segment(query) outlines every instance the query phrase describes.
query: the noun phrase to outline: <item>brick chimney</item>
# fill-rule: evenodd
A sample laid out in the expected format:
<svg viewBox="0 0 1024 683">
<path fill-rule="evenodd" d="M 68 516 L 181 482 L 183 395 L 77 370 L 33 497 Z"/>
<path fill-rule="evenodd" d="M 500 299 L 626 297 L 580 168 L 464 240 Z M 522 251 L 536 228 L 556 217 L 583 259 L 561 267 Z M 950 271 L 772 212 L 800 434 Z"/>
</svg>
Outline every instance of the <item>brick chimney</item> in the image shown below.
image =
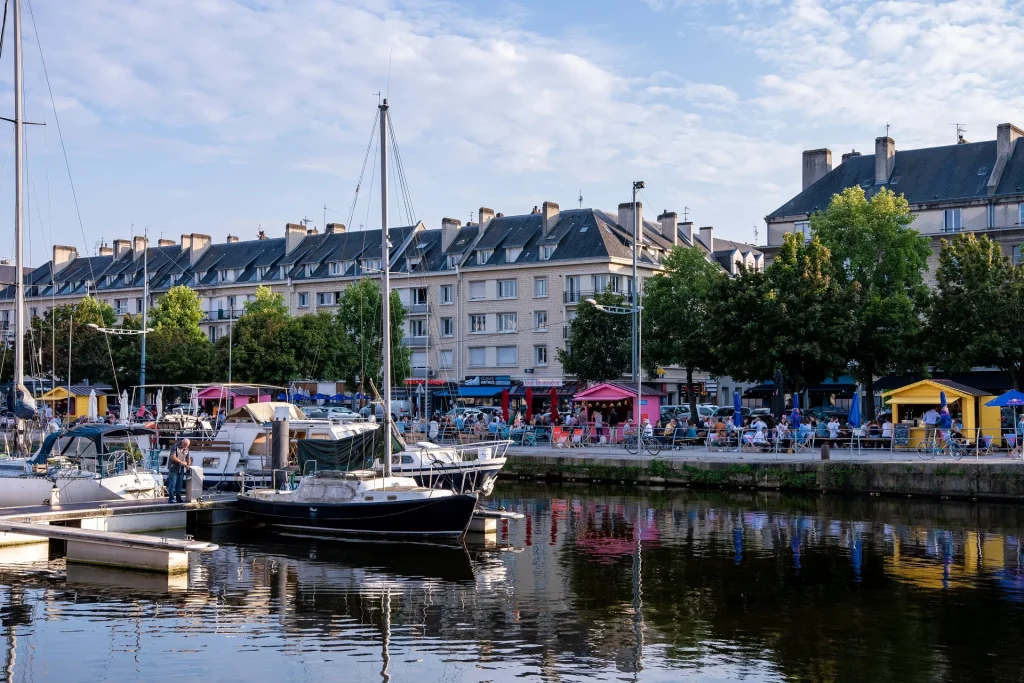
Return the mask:
<svg viewBox="0 0 1024 683">
<path fill-rule="evenodd" d="M 895 144 L 893 139 L 889 137 L 877 137 L 875 143 L 875 184 L 884 184 L 888 181 L 892 173 L 895 161 Z"/>
<path fill-rule="evenodd" d="M 327 223 L 325 230 L 325 234 L 338 234 L 346 232 L 346 226 L 341 223 Z"/>
<path fill-rule="evenodd" d="M 1001 176 L 1006 164 L 1012 153 L 1017 140 L 1024 134 L 1019 128 L 1009 123 L 1005 123 L 997 125 L 996 150 L 996 158 L 987 185 L 988 194 L 994 193 L 998 187 Z"/>
<path fill-rule="evenodd" d="M 300 224 L 287 223 L 285 229 L 286 249 L 285 254 L 291 253 L 302 241 L 306 234 L 306 230 L 304 226 Z"/>
<path fill-rule="evenodd" d="M 685 221 L 678 224 L 679 229 L 682 233 L 685 238 L 687 243 L 691 246 L 693 246 L 693 221 Z"/>
<path fill-rule="evenodd" d="M 307 236 L 310 235 L 315 235 L 319 234 L 319 233 L 318 229 L 314 226 L 314 227 L 307 228 L 306 232 Z"/>
<path fill-rule="evenodd" d="M 52 249 L 52 269 L 54 275 L 62 270 L 77 257 L 77 248 L 70 246 L 54 245 Z M 110 250 L 109 246 L 104 248 Z"/>
<path fill-rule="evenodd" d="M 811 185 L 824 176 L 832 170 L 832 154 L 830 149 L 824 148 L 820 149 L 804 151 L 802 161 L 802 189 L 805 190 Z"/>
<path fill-rule="evenodd" d="M 174 240 L 162 238 L 158 240 L 158 247 L 166 247 L 175 246 L 176 244 Z"/>
<path fill-rule="evenodd" d="M 129 252 L 131 248 L 131 241 L 123 239 L 115 239 L 113 242 L 113 254 L 115 259 L 119 259 L 125 254 Z"/>
<path fill-rule="evenodd" d="M 842 155 L 841 160 L 843 164 L 849 159 L 855 157 L 859 157 L 863 155 L 855 150 L 851 150 L 851 151 Z"/>
<path fill-rule="evenodd" d="M 226 243 L 237 243 L 240 239 L 236 236 L 228 234 L 226 238 Z"/>
<path fill-rule="evenodd" d="M 619 226 L 626 230 L 629 234 L 633 234 L 633 214 L 631 202 L 627 202 L 618 204 L 617 221 Z M 643 218 L 643 209 L 641 201 L 636 203 L 637 215 L 638 231 L 642 236 Z"/>
<path fill-rule="evenodd" d="M 461 220 L 446 217 L 441 219 L 442 243 L 442 251 L 447 251 L 454 241 L 461 227 Z"/>
<path fill-rule="evenodd" d="M 675 212 L 670 212 L 666 210 L 662 214 L 657 217 L 660 224 L 662 234 L 673 246 L 678 245 L 678 232 L 677 228 L 678 220 L 678 214 Z"/>
<path fill-rule="evenodd" d="M 192 234 L 182 236 L 182 247 L 186 246 L 186 241 L 190 252 L 190 264 L 194 265 L 208 248 L 212 242 L 211 236 L 197 233 L 190 233 Z"/>
<path fill-rule="evenodd" d="M 482 228 L 486 227 L 487 223 L 495 217 L 495 213 L 492 209 L 484 207 L 480 207 L 478 214 L 478 222 L 481 227 Z"/>
<path fill-rule="evenodd" d="M 264 240 L 268 239 L 267 235 L 266 235 L 265 231 L 261 230 L 258 231 L 257 239 L 260 240 Z"/>
<path fill-rule="evenodd" d="M 556 202 L 545 201 L 542 205 L 542 212 L 543 220 L 542 227 L 543 235 L 547 235 L 551 233 L 559 221 L 559 215 L 560 211 L 559 206 Z"/>
<path fill-rule="evenodd" d="M 700 240 L 706 247 L 710 253 L 713 253 L 715 249 L 714 247 L 713 226 L 703 226 L 699 228 L 699 234 Z"/>
<path fill-rule="evenodd" d="M 113 256 L 113 250 L 111 246 L 103 244 L 99 247 L 98 254 L 100 256 Z"/>
<path fill-rule="evenodd" d="M 148 249 L 148 239 L 143 236 L 135 236 L 133 239 L 133 258 L 136 260 L 143 256 L 144 252 Z"/>
</svg>

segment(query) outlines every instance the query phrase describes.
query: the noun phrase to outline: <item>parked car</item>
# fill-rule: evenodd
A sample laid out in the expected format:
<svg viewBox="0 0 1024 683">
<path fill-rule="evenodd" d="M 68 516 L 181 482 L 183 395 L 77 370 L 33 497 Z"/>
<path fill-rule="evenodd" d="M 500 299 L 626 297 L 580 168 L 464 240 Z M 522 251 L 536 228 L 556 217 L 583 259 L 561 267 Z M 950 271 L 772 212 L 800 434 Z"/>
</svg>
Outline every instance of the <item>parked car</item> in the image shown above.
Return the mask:
<svg viewBox="0 0 1024 683">
<path fill-rule="evenodd" d="M 735 410 L 733 406 L 720 406 L 714 411 L 713 416 L 717 418 L 720 417 L 724 419 L 733 416 Z M 751 409 L 746 407 L 741 407 L 741 413 L 745 418 L 751 414 Z"/>
<path fill-rule="evenodd" d="M 359 414 L 346 407 L 340 406 L 321 407 L 320 409 L 328 419 L 345 421 L 350 420 L 356 420 L 360 418 Z"/>
</svg>

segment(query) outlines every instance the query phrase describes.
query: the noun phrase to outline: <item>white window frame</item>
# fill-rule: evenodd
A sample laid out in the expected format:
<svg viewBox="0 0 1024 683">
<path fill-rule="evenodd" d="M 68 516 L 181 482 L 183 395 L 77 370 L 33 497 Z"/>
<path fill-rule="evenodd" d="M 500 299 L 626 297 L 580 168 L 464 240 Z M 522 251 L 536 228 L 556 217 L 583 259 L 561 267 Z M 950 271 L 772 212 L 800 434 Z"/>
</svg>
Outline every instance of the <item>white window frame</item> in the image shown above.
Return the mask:
<svg viewBox="0 0 1024 683">
<path fill-rule="evenodd" d="M 410 301 L 412 305 L 426 305 L 428 300 L 428 291 L 426 287 L 415 287 L 410 289 Z M 418 300 L 417 293 L 422 293 L 422 301 Z"/>
<path fill-rule="evenodd" d="M 504 279 L 497 281 L 498 299 L 514 299 L 518 297 L 518 279 Z M 509 293 L 504 293 L 503 291 L 506 286 L 510 286 L 512 291 Z"/>
<path fill-rule="evenodd" d="M 995 209 L 995 205 L 990 203 L 986 206 L 987 227 L 991 229 L 995 227 L 995 218 L 996 214 Z"/>
<path fill-rule="evenodd" d="M 518 347 L 514 345 L 510 345 L 508 346 L 498 346 L 496 349 L 496 363 L 498 367 L 514 367 L 518 366 Z M 507 353 L 510 349 L 513 354 L 515 359 L 502 361 L 502 357 L 503 351 Z"/>
<path fill-rule="evenodd" d="M 957 208 L 947 209 L 943 211 L 943 232 L 949 233 L 953 233 L 962 231 L 962 214 L 961 210 L 958 206 Z"/>
<path fill-rule="evenodd" d="M 486 333 L 486 314 L 470 314 L 469 319 L 469 334 L 477 334 Z"/>
<path fill-rule="evenodd" d="M 332 261 L 330 264 L 330 275 L 341 275 L 341 262 L 336 261 Z"/>
<path fill-rule="evenodd" d="M 534 278 L 534 298 L 546 298 L 548 295 L 548 280 L 546 276 L 539 276 Z"/>
<path fill-rule="evenodd" d="M 308 292 L 298 292 L 298 308 L 309 308 L 309 299 Z"/>
<path fill-rule="evenodd" d="M 476 252 L 477 261 L 477 265 L 483 265 L 487 263 L 490 259 L 493 254 L 493 250 L 489 249 L 481 249 Z"/>
<path fill-rule="evenodd" d="M 499 333 L 517 333 L 518 323 L 517 313 L 513 312 L 497 313 L 497 325 Z"/>
<path fill-rule="evenodd" d="M 453 285 L 440 285 L 439 298 L 441 305 L 451 305 L 454 303 L 453 290 Z"/>
<path fill-rule="evenodd" d="M 459 254 L 450 254 L 447 258 L 447 265 L 449 269 L 453 269 L 457 268 L 460 256 Z"/>
<path fill-rule="evenodd" d="M 481 300 L 486 299 L 486 281 L 469 281 L 468 295 L 470 300 Z M 479 295 L 474 295 L 474 290 L 478 290 Z"/>
<path fill-rule="evenodd" d="M 1018 225 L 1024 225 L 1024 203 L 1020 203 L 1019 208 Z"/>
<path fill-rule="evenodd" d="M 441 350 L 438 355 L 438 363 L 440 369 L 451 369 L 453 366 L 454 354 L 452 350 Z"/>
<path fill-rule="evenodd" d="M 439 328 L 441 337 L 454 337 L 454 319 L 451 317 L 441 317 Z"/>
<path fill-rule="evenodd" d="M 534 332 L 548 332 L 548 325 L 547 310 L 534 311 Z"/>
<path fill-rule="evenodd" d="M 793 228 L 793 232 L 802 235 L 805 244 L 810 242 L 811 238 L 811 230 L 809 221 L 799 221 L 794 223 Z"/>
<path fill-rule="evenodd" d="M 534 364 L 537 366 L 548 366 L 548 349 L 547 345 L 534 345 Z"/>
<path fill-rule="evenodd" d="M 427 321 L 421 318 L 409 320 L 409 324 L 410 336 L 415 337 L 423 337 L 427 335 L 428 328 Z"/>
<path fill-rule="evenodd" d="M 550 260 L 557 245 L 542 245 L 540 253 L 540 260 L 547 261 L 545 260 Z"/>
<path fill-rule="evenodd" d="M 486 366 L 486 347 L 469 347 L 468 352 L 469 367 L 482 367 Z M 478 358 L 474 359 L 474 355 L 478 355 Z"/>
</svg>

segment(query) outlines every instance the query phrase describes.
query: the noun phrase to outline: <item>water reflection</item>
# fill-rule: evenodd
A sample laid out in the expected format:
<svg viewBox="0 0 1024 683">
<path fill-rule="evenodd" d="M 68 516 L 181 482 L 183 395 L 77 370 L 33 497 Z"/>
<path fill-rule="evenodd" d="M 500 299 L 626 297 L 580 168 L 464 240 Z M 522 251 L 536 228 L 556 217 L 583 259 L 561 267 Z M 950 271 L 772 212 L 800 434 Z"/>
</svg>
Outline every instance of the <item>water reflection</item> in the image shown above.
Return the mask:
<svg viewBox="0 0 1024 683">
<path fill-rule="evenodd" d="M 465 680 L 511 681 L 526 676 L 550 681 L 601 680 L 669 681 L 687 677 L 763 680 L 908 681 L 1017 679 L 1016 644 L 1024 633 L 1024 579 L 1019 544 L 1024 515 L 1016 506 L 669 491 L 636 494 L 626 490 L 502 484 L 498 504 L 527 515 L 523 522 L 503 525 L 497 549 L 339 542 L 218 529 L 219 552 L 194 562 L 187 576 L 171 579 L 73 566 L 49 558 L 43 546 L 0 550 L 0 619 L 6 644 L 5 671 L 9 680 L 238 680 Z"/>
</svg>

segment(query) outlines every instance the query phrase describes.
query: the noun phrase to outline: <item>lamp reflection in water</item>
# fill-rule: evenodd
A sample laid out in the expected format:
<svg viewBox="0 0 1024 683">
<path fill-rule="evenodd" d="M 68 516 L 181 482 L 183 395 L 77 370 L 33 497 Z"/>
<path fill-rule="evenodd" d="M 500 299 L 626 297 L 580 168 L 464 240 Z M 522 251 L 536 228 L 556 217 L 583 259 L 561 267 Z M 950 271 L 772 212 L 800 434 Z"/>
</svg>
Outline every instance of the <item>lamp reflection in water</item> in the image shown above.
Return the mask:
<svg viewBox="0 0 1024 683">
<path fill-rule="evenodd" d="M 390 655 L 389 651 L 391 631 L 391 594 L 389 588 L 384 591 L 382 600 L 383 620 L 382 647 L 382 663 L 381 676 L 383 683 L 389 683 L 391 677 L 389 672 L 390 662 Z"/>
</svg>

